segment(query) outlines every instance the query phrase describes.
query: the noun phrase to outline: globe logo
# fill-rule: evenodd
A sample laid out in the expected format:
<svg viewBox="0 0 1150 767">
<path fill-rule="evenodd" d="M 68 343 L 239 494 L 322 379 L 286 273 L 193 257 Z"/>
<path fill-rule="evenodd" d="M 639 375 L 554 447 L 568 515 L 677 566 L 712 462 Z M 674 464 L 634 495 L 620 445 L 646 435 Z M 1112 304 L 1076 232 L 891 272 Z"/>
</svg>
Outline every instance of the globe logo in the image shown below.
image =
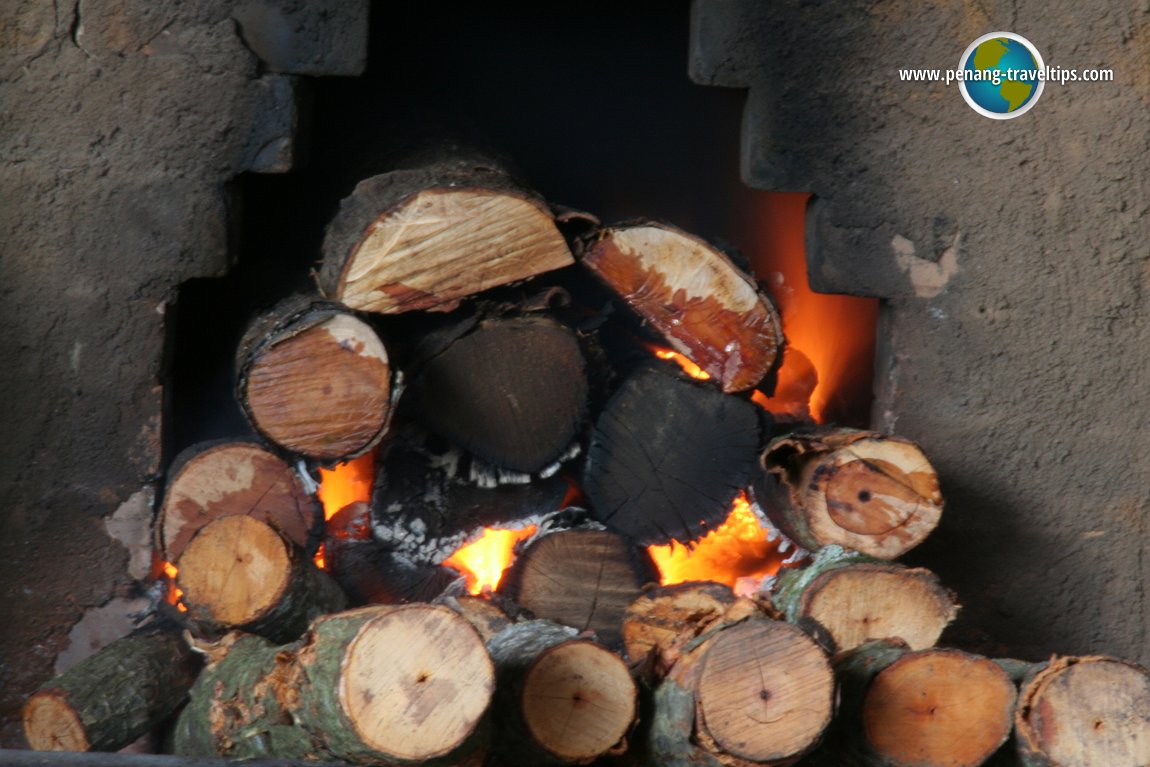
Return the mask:
<svg viewBox="0 0 1150 767">
<path fill-rule="evenodd" d="M 1028 111 L 1036 104 L 1044 89 L 1044 65 L 1040 54 L 1033 44 L 1021 36 L 1010 32 L 994 32 L 979 37 L 964 51 L 959 64 L 959 88 L 968 105 L 981 115 L 994 119 L 1012 119 Z"/>
</svg>

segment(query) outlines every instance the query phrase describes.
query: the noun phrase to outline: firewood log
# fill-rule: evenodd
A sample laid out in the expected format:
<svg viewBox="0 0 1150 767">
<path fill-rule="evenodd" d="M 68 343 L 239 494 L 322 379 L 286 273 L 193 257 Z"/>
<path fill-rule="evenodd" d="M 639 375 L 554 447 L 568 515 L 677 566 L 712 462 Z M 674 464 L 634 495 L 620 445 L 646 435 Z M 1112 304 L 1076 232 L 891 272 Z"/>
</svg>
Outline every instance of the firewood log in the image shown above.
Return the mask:
<svg viewBox="0 0 1150 767">
<path fill-rule="evenodd" d="M 387 426 L 391 403 L 391 369 L 384 345 L 370 326 L 336 304 L 297 297 L 287 300 L 251 323 L 237 353 L 237 399 L 254 430 L 287 452 L 325 462 L 344 461 L 363 454 L 379 443 Z"/>
<path fill-rule="evenodd" d="M 540 536 L 526 547 L 505 577 L 501 590 L 513 601 L 536 616 L 584 631 L 590 631 L 608 647 L 620 648 L 623 616 L 628 606 L 641 592 L 642 586 L 655 578 L 654 568 L 645 552 L 614 533 L 602 530 L 584 529 L 559 531 Z"/>
<path fill-rule="evenodd" d="M 1138 665 L 1109 657 L 1088 656 L 1084 657 L 1056 657 L 1048 663 L 1035 665 L 1024 678 L 1014 721 L 1018 756 L 1025 767 L 1087 767 L 1094 764 L 1112 767 L 1142 767 L 1150 763 L 1150 673 Z"/>
<path fill-rule="evenodd" d="M 830 721 L 834 707 L 835 683 L 829 660 L 822 649 L 805 632 L 790 624 L 758 616 L 732 622 L 723 622 L 688 645 L 655 692 L 653 720 L 648 738 L 648 756 L 650 765 L 707 765 L 711 767 L 751 767 L 755 765 L 788 765 L 814 748 Z"/>
<path fill-rule="evenodd" d="M 189 620 L 203 632 L 216 632 L 238 627 L 280 641 L 288 641 L 299 636 L 312 619 L 346 607 L 346 597 L 333 580 L 317 568 L 309 557 L 269 525 L 247 516 L 230 516 L 218 519 L 203 527 L 187 546 L 178 560 L 177 586 L 182 590 Z"/>
<path fill-rule="evenodd" d="M 1014 684 L 1004 670 L 992 660 L 953 649 L 910 650 L 898 640 L 878 640 L 836 656 L 834 664 L 842 693 L 841 709 L 823 747 L 811 758 L 818 767 L 847 764 L 874 767 L 913 765 L 917 767 L 972 767 L 983 764 L 1009 737 L 1017 694 Z"/>
<path fill-rule="evenodd" d="M 437 353 L 413 374 L 404 395 L 404 413 L 463 449 L 499 467 L 527 473 L 538 472 L 557 460 L 574 440 L 586 417 L 588 389 L 585 361 L 574 332 L 543 316 L 487 319 Z"/>
<path fill-rule="evenodd" d="M 443 596 L 436 602 L 448 607 L 464 617 L 476 630 L 485 643 L 489 642 L 491 638 L 513 624 L 514 620 L 495 600 L 484 597 L 463 595 L 465 596 Z"/>
<path fill-rule="evenodd" d="M 686 544 L 722 523 L 729 514 L 733 500 L 750 483 L 760 439 L 758 409 L 749 402 L 649 366 L 630 376 L 608 402 L 596 422 L 588 453 L 584 488 L 597 519 L 642 545 L 667 544 L 673 539 Z"/>
<path fill-rule="evenodd" d="M 192 690 L 192 701 L 181 715 L 175 737 L 176 751 L 187 755 L 260 756 L 341 760 L 359 764 L 422 764 L 431 767 L 479 763 L 487 746 L 486 713 L 495 688 L 494 666 L 479 637 L 467 621 L 443 606 L 411 605 L 400 607 L 372 606 L 317 619 L 303 640 L 281 648 L 244 635 L 218 654 Z"/>
<path fill-rule="evenodd" d="M 827 428 L 805 433 L 797 433 L 773 440 L 760 459 L 766 474 L 756 490 L 756 497 L 773 523 L 794 542 L 811 551 L 834 544 L 885 560 L 895 559 L 918 544 L 938 525 L 943 505 L 937 475 L 920 449 L 910 441 L 873 432 Z"/>
<path fill-rule="evenodd" d="M 190 447 L 177 456 L 168 475 L 167 487 L 156 521 L 158 543 L 165 558 L 173 562 L 179 559 L 184 549 L 201 528 L 214 520 L 229 516 L 242 515 L 268 523 L 296 545 L 310 551 L 314 550 L 323 522 L 322 508 L 313 494 L 309 493 L 295 469 L 276 456 L 252 442 L 225 441 L 204 443 Z"/>
<path fill-rule="evenodd" d="M 744 391 L 757 385 L 775 365 L 783 340 L 780 319 L 770 300 L 756 286 L 754 279 L 735 266 L 725 254 L 701 240 L 665 224 L 644 223 L 599 229 L 584 245 L 581 262 L 617 293 L 630 308 L 663 335 L 667 342 L 717 380 L 724 392 Z"/>
<path fill-rule="evenodd" d="M 418 310 L 449 311 L 472 294 L 573 264 L 574 260 L 547 204 L 503 171 L 489 164 L 447 161 L 419 169 L 395 171 L 365 179 L 341 205 L 325 236 L 323 265 L 317 278 L 323 294 L 356 310 L 391 314 Z"/>
<path fill-rule="evenodd" d="M 720 619 L 736 601 L 736 595 L 727 585 L 710 582 L 689 582 L 671 586 L 650 588 L 628 606 L 623 617 L 623 636 L 625 656 L 633 664 L 639 664 L 650 656 L 654 662 L 652 672 L 661 678 L 674 663 L 679 649 L 704 631 L 712 623 Z"/>
<path fill-rule="evenodd" d="M 24 732 L 29 745 L 36 750 L 67 751 L 115 751 L 128 745 L 170 716 L 185 699 L 200 667 L 199 659 L 177 632 L 151 628 L 115 641 L 47 683 L 27 701 L 23 713 Z"/>
<path fill-rule="evenodd" d="M 487 647 L 497 668 L 498 731 L 497 748 L 512 764 L 585 764 L 605 754 L 620 754 L 628 748 L 626 738 L 636 719 L 638 689 L 622 660 L 616 654 L 590 640 L 578 638 L 577 630 L 546 621 L 534 620 L 510 626 L 488 640 Z"/>
<path fill-rule="evenodd" d="M 802 625 L 809 621 L 816 623 L 832 639 L 836 651 L 850 650 L 870 640 L 899 637 L 912 649 L 924 649 L 934 646 L 943 630 L 956 616 L 958 609 L 953 596 L 929 570 L 887 563 L 832 545 L 821 550 L 805 568 L 781 570 L 772 592 L 772 600 L 789 621 Z"/>
</svg>

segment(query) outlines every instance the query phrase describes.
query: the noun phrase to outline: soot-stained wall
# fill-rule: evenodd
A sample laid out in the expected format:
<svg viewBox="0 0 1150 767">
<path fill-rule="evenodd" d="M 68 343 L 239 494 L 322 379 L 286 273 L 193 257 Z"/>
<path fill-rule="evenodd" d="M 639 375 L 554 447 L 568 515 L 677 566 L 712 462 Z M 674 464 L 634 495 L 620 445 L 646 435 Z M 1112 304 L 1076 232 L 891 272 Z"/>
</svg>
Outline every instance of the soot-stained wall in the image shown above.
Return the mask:
<svg viewBox="0 0 1150 767">
<path fill-rule="evenodd" d="M 936 3 L 898 2 L 863 4 L 698 0 L 693 4 L 691 73 L 698 83 L 748 89 L 742 140 L 742 178 L 757 189 L 812 192 L 817 199 L 808 216 L 808 260 L 815 289 L 886 298 L 880 332 L 873 425 L 919 441 L 938 469 L 948 504 L 940 529 L 911 558 L 935 568 L 963 602 L 963 635 L 1000 651 L 1040 658 L 1049 653 L 1111 653 L 1148 663 L 1146 571 L 1150 506 L 1150 247 L 1150 157 L 1145 150 L 1150 142 L 1150 16 L 1145 7 L 1031 0 Z M 1036 45 L 1049 68 L 1114 70 L 1113 82 L 1048 84 L 1036 107 L 1013 120 L 991 120 L 968 108 L 955 84 L 901 81 L 899 68 L 953 69 L 972 40 L 996 31 L 1016 32 Z"/>
</svg>

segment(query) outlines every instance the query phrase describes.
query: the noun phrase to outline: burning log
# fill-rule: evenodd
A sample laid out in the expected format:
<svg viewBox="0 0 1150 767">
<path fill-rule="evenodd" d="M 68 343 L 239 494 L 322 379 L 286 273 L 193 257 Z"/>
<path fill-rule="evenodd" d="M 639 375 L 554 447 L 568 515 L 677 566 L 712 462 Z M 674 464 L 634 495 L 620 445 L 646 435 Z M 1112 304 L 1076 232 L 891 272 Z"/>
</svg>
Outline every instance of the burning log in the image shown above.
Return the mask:
<svg viewBox="0 0 1150 767">
<path fill-rule="evenodd" d="M 242 515 L 271 525 L 295 545 L 313 550 L 323 523 L 323 515 L 319 503 L 307 489 L 296 471 L 282 460 L 252 442 L 214 442 L 192 446 L 177 456 L 169 473 L 167 489 L 156 522 L 157 536 L 164 555 L 170 562 L 178 560 L 189 542 L 206 524 L 225 517 Z"/>
<path fill-rule="evenodd" d="M 367 452 L 381 440 L 388 422 L 391 394 L 391 372 L 387 351 L 371 327 L 336 304 L 297 298 L 286 301 L 253 323 L 241 343 L 237 363 L 237 398 L 253 429 L 288 452 L 327 462 L 343 461 Z"/>
<path fill-rule="evenodd" d="M 515 317 L 485 320 L 427 361 L 414 375 L 405 394 L 405 410 L 432 431 L 498 467 L 526 473 L 539 472 L 557 460 L 572 443 L 584 421 L 587 408 L 588 385 L 584 358 L 574 332 L 545 317 Z"/>
<path fill-rule="evenodd" d="M 913 569 L 846 551 L 835 545 L 821 550 L 806 568 L 782 570 L 774 587 L 773 600 L 789 621 L 802 625 L 811 620 L 830 637 L 837 651 L 850 650 L 870 640 L 900 637 L 913 650 L 933 647 L 943 630 L 956 616 L 958 609 L 953 594 L 942 586 L 935 574 L 923 568 Z"/>
<path fill-rule="evenodd" d="M 833 715 L 835 688 L 834 677 L 826 654 L 811 638 L 795 626 L 758 616 L 732 622 L 724 622 L 699 637 L 681 654 L 655 693 L 655 711 L 648 743 L 650 764 L 718 764 L 740 767 L 789 764 L 814 748 Z"/>
<path fill-rule="evenodd" d="M 577 630 L 538 619 L 513 625 L 492 637 L 486 645 L 496 665 L 499 726 L 498 749 L 514 764 L 585 764 L 605 754 L 620 754 L 627 749 L 626 735 L 633 727 L 637 713 L 638 689 L 620 657 L 592 641 L 578 638 Z"/>
<path fill-rule="evenodd" d="M 264 756 L 337 759 L 360 764 L 420 764 L 443 767 L 481 759 L 488 739 L 484 718 L 494 690 L 494 668 L 480 638 L 465 620 L 442 606 L 412 605 L 401 607 L 369 607 L 320 618 L 302 641 L 280 648 L 253 637 L 241 637 L 222 650 L 191 691 L 192 700 L 176 724 L 176 752 L 189 755 Z"/>
<path fill-rule="evenodd" d="M 1024 679 L 1014 720 L 1018 754 L 1025 767 L 1045 767 L 1089 765 L 1106 765 L 1110 767 L 1140 767 L 1150 763 L 1150 674 L 1140 666 L 1113 658 L 1095 657 L 1060 657 L 1033 667 Z"/>
<path fill-rule="evenodd" d="M 184 640 L 172 631 L 150 629 L 115 641 L 46 684 L 26 702 L 23 713 L 24 734 L 31 748 L 42 751 L 115 751 L 128 745 L 169 717 L 184 700 L 201 665 Z"/>
<path fill-rule="evenodd" d="M 725 392 L 744 391 L 757 385 L 775 365 L 783 340 L 780 319 L 769 299 L 757 289 L 754 279 L 735 266 L 722 252 L 699 239 L 664 224 L 644 223 L 599 229 L 584 245 L 581 262 L 617 293 L 630 308 L 662 334 L 666 341 L 718 381 Z"/>
<path fill-rule="evenodd" d="M 449 311 L 475 293 L 570 265 L 575 261 L 555 225 L 553 214 L 542 199 L 491 164 L 458 161 L 419 169 L 395 171 L 363 180 L 342 204 L 325 235 L 323 265 L 317 279 L 324 295 L 357 310 L 391 314 L 416 310 Z"/>
<path fill-rule="evenodd" d="M 836 544 L 884 560 L 894 559 L 917 545 L 937 526 L 944 505 L 935 472 L 918 446 L 907 440 L 871 432 L 842 429 L 823 429 L 805 433 L 797 433 L 773 440 L 761 457 L 766 474 L 758 499 L 773 523 L 792 540 L 810 551 Z"/>
<path fill-rule="evenodd" d="M 643 545 L 690 541 L 723 522 L 730 512 L 732 501 L 750 481 L 760 436 L 757 407 L 739 398 L 724 395 L 714 388 L 646 367 L 626 380 L 606 405 L 594 428 L 583 485 L 597 519 Z"/>
<path fill-rule="evenodd" d="M 535 616 L 581 630 L 593 632 L 608 647 L 620 647 L 623 617 L 627 608 L 641 592 L 643 585 L 655 578 L 655 570 L 644 552 L 610 531 L 584 529 L 553 532 L 539 537 L 527 546 L 507 575 L 504 590 L 508 597 Z"/>
<path fill-rule="evenodd" d="M 329 577 L 317 568 L 306 554 L 269 525 L 247 516 L 230 516 L 218 519 L 204 526 L 184 550 L 178 561 L 177 585 L 181 588 L 189 619 L 203 631 L 211 632 L 239 628 L 285 642 L 298 637 L 312 619 L 346 607 L 346 597 Z"/>
<path fill-rule="evenodd" d="M 1008 739 L 1017 693 L 1011 679 L 999 665 L 989 659 L 950 649 L 909 650 L 902 642 L 881 639 L 835 657 L 835 669 L 842 687 L 842 707 L 824 746 L 812 761 L 818 765 L 858 764 L 868 767 L 911 764 L 923 767 L 975 767 L 984 763 Z"/>
</svg>

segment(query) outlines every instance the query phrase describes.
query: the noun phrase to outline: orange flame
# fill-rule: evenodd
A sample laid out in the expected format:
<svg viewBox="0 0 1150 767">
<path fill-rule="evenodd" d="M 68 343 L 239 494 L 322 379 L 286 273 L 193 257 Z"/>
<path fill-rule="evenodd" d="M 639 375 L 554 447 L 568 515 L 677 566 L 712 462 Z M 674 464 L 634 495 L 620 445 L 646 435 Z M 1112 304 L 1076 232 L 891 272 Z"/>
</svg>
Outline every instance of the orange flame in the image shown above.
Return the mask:
<svg viewBox="0 0 1150 767">
<path fill-rule="evenodd" d="M 687 357 L 679 353 L 672 350 L 659 347 L 652 345 L 647 346 L 660 359 L 667 360 L 671 360 L 677 363 L 684 372 L 691 377 L 698 380 L 709 380 L 711 376 Z"/>
<path fill-rule="evenodd" d="M 696 542 L 686 545 L 673 541 L 667 545 L 650 546 L 648 550 L 659 571 L 663 585 L 702 580 L 719 582 L 741 591 L 742 585 L 752 592 L 764 578 L 775 574 L 782 565 L 783 557 L 777 550 L 777 542 L 773 541 L 752 510 L 746 494 L 741 492 L 734 500 L 730 514 L 724 523 Z"/>
<path fill-rule="evenodd" d="M 163 561 L 160 565 L 163 574 L 167 579 L 167 587 L 165 595 L 165 601 L 174 606 L 181 612 L 187 612 L 187 608 L 182 602 L 183 590 L 178 587 L 176 583 L 176 578 L 178 574 L 178 568 L 171 562 Z"/>
<path fill-rule="evenodd" d="M 788 351 L 796 350 L 802 354 L 785 354 L 779 377 L 778 392 L 766 408 L 789 410 L 782 390 L 789 387 L 794 391 L 809 389 L 811 380 L 804 386 L 791 386 L 796 380 L 813 379 L 809 372 L 801 369 L 807 359 L 818 375 L 809 401 L 810 413 L 821 424 L 830 421 L 865 426 L 869 418 L 878 300 L 869 298 L 815 293 L 809 286 L 804 245 L 806 209 L 810 195 L 803 193 L 752 192 L 753 212 L 740 218 L 750 225 L 746 234 L 747 250 L 755 272 L 764 279 L 779 305 Z"/>
<path fill-rule="evenodd" d="M 323 507 L 325 521 L 330 519 L 343 508 L 354 502 L 370 501 L 374 482 L 375 468 L 375 454 L 373 450 L 362 456 L 337 465 L 331 469 L 319 468 L 321 478 L 318 496 Z M 322 543 L 314 556 L 315 564 L 321 569 L 325 568 L 324 550 Z"/>
<path fill-rule="evenodd" d="M 515 545 L 533 535 L 537 529 L 535 525 L 529 525 L 525 528 L 514 530 L 505 530 L 485 528 L 482 536 L 476 541 L 461 548 L 442 564 L 457 570 L 466 576 L 469 592 L 474 595 L 479 595 L 486 589 L 490 591 L 496 590 L 504 572 L 513 562 Z"/>
</svg>

